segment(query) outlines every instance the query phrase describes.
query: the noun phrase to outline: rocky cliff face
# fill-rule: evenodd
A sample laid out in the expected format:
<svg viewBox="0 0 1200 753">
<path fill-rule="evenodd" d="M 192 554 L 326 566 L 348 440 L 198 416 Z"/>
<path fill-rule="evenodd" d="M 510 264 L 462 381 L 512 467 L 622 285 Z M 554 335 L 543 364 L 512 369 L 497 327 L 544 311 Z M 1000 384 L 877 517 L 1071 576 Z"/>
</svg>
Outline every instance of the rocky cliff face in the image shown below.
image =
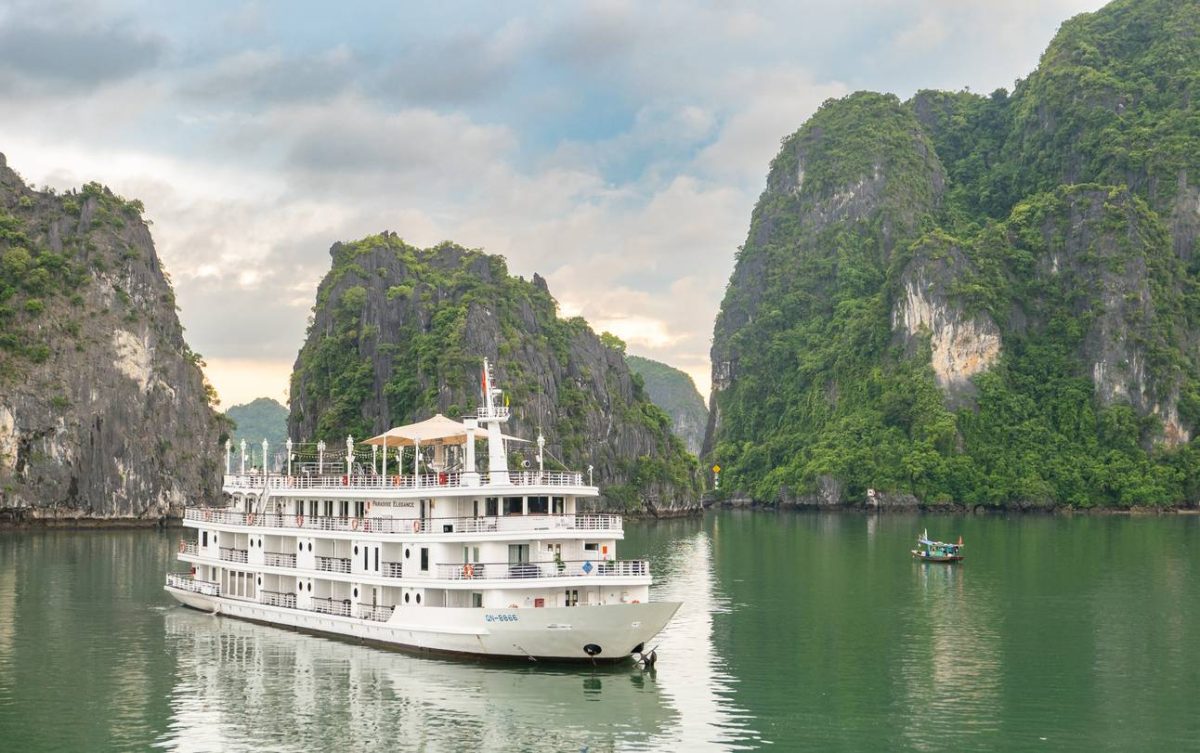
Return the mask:
<svg viewBox="0 0 1200 753">
<path fill-rule="evenodd" d="M 364 437 L 440 412 L 449 416 L 463 415 L 479 405 L 479 371 L 484 356 L 496 364 L 496 377 L 510 395 L 513 414 L 509 431 L 531 439 L 541 427 L 547 439 L 547 454 L 573 470 L 593 465 L 608 507 L 666 512 L 699 505 L 699 474 L 681 441 L 670 433 L 670 419 L 650 402 L 632 376 L 620 351 L 604 345 L 582 319 L 561 320 L 543 279 L 535 275 L 532 282 L 509 276 L 502 258 L 446 244 L 427 251 L 410 247 L 390 232 L 331 248 L 334 267 L 320 285 L 312 325 L 297 361 L 292 380 L 289 431 L 293 439 Z"/>
<path fill-rule="evenodd" d="M 1200 1 L 1119 0 L 1065 24 L 1035 72 L 1011 94 L 921 92 L 910 103 L 864 92 L 826 105 L 785 144 L 772 166 L 714 329 L 712 401 L 704 451 L 726 469 L 723 487 L 761 500 L 811 504 L 861 503 L 868 492 L 971 504 L 1186 504 L 1200 498 L 1200 449 L 1191 441 L 1200 418 L 1200 266 L 1196 254 L 1200 219 L 1200 129 L 1194 116 L 1200 78 Z"/>
<path fill-rule="evenodd" d="M 671 418 L 674 433 L 683 440 L 689 452 L 696 454 L 700 453 L 707 421 L 707 409 L 692 379 L 684 372 L 657 361 L 630 355 L 625 358 L 631 370 L 642 379 L 647 396 Z"/>
<path fill-rule="evenodd" d="M 138 202 L 126 202 L 95 183 L 61 196 L 29 189 L 0 157 L 0 431 L 0 516 L 9 519 L 151 519 L 180 514 L 184 503 L 219 495 L 221 423 L 212 409 L 197 357 L 186 347 L 176 314 L 172 289 L 160 265 Z"/>
</svg>

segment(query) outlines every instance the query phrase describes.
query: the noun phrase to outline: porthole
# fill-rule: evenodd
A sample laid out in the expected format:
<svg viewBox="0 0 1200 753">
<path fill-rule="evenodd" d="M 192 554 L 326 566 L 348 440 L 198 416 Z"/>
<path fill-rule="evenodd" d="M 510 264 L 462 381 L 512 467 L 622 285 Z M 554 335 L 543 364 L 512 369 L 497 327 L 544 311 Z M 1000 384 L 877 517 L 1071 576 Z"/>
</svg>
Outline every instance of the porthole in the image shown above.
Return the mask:
<svg viewBox="0 0 1200 753">
<path fill-rule="evenodd" d="M 353 590 L 353 595 L 356 599 L 358 596 L 359 592 L 356 586 Z"/>
<path fill-rule="evenodd" d="M 407 593 L 404 596 L 404 600 L 406 604 L 409 603 L 411 594 Z"/>
<path fill-rule="evenodd" d="M 308 551 L 311 552 L 312 550 L 312 544 L 310 541 L 308 544 Z"/>
<path fill-rule="evenodd" d="M 359 546 L 355 545 L 353 549 L 355 557 L 359 554 Z"/>
<path fill-rule="evenodd" d="M 301 591 L 303 590 L 303 584 L 302 580 L 298 579 L 297 582 L 297 589 Z"/>
<path fill-rule="evenodd" d="M 298 542 L 298 551 L 303 552 L 304 548 L 303 542 Z"/>
<path fill-rule="evenodd" d="M 405 551 L 404 555 L 405 559 L 406 559 L 410 558 L 411 554 L 411 550 L 406 548 Z"/>
<path fill-rule="evenodd" d="M 262 579 L 260 576 L 257 580 L 257 585 L 260 586 L 262 585 Z"/>
<path fill-rule="evenodd" d="M 416 596 L 416 603 L 419 604 L 421 603 L 421 596 L 422 595 L 418 594 Z"/>
</svg>

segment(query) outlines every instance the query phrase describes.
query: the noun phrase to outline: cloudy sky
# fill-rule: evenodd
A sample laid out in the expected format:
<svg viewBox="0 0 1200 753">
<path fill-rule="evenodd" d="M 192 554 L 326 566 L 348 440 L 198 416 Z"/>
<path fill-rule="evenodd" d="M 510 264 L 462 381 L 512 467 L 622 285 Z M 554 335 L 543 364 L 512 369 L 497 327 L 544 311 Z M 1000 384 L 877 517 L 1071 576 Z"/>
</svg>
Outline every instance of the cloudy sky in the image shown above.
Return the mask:
<svg viewBox="0 0 1200 753">
<path fill-rule="evenodd" d="M 28 182 L 64 189 L 95 179 L 145 203 L 160 254 L 174 281 L 189 344 L 204 355 L 225 407 L 262 395 L 286 399 L 287 381 L 332 243 L 388 229 L 423 247 L 448 239 L 506 256 L 513 274 L 545 276 L 563 311 L 623 337 L 632 351 L 687 370 L 706 394 L 712 321 L 777 144 L 826 99 L 864 88 L 907 95 L 927 86 L 988 92 L 1027 74 L 1063 19 L 1102 6 L 1101 0 L 796 0 L 750 4 L 707 2 L 496 3 L 220 2 L 5 0 L 0 5 L 0 150 Z"/>
</svg>

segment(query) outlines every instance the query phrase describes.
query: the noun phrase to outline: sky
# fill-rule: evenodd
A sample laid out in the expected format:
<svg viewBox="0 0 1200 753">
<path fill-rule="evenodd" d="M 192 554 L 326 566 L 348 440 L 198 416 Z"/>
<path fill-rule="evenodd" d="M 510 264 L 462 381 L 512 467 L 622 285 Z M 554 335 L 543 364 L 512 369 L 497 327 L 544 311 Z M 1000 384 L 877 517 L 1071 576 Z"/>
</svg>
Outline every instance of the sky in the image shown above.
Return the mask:
<svg viewBox="0 0 1200 753">
<path fill-rule="evenodd" d="M 778 145 L 827 99 L 865 88 L 906 97 L 926 87 L 987 93 L 1029 73 L 1063 19 L 1104 5 L 1100 0 L 868 0 L 760 2 L 434 3 L 0 0 L 0 151 L 28 183 L 64 190 L 95 180 L 145 204 L 158 251 L 172 279 L 188 344 L 202 355 L 225 408 L 265 395 L 286 402 L 287 384 L 333 243 L 388 230 L 422 248 L 446 240 L 506 256 L 511 274 L 545 276 L 564 316 L 583 315 L 594 329 L 622 336 L 630 352 L 681 367 L 707 395 L 712 327 L 732 266 Z"/>
</svg>

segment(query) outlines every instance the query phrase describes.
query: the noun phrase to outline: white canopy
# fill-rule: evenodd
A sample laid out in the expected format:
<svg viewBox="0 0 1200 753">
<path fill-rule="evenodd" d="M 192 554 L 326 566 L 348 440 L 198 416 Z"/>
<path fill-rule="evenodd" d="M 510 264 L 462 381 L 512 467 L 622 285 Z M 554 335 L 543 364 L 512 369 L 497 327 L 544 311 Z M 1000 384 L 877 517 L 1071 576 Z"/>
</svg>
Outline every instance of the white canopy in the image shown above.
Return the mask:
<svg viewBox="0 0 1200 753">
<path fill-rule="evenodd" d="M 378 436 L 365 440 L 365 444 L 395 446 L 410 446 L 417 444 L 427 446 L 453 444 L 464 444 L 466 440 L 466 429 L 463 423 L 450 419 L 439 413 L 428 420 L 393 428 Z"/>
<path fill-rule="evenodd" d="M 439 413 L 427 420 L 390 429 L 385 433 L 366 440 L 364 444 L 384 445 L 388 447 L 411 446 L 418 444 L 424 446 L 466 444 L 467 430 L 463 423 L 450 419 Z M 505 440 L 523 442 L 529 441 L 520 438 L 504 435 Z M 476 435 L 482 437 L 483 432 L 481 431 Z"/>
</svg>

